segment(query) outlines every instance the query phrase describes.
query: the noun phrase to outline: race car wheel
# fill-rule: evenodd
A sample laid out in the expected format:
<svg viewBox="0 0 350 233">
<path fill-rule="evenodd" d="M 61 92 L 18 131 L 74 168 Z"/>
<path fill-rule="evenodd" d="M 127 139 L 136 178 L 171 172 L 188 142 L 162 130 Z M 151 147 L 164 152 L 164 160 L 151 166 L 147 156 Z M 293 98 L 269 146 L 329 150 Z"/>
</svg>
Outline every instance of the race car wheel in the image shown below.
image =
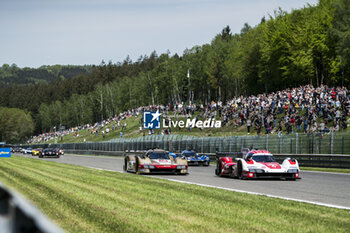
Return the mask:
<svg viewBox="0 0 350 233">
<path fill-rule="evenodd" d="M 43 158 L 43 155 L 39 155 L 39 158 Z"/>
<path fill-rule="evenodd" d="M 205 166 L 209 166 L 210 162 L 208 161 L 207 161 L 202 165 Z"/>
<path fill-rule="evenodd" d="M 219 162 L 220 161 L 216 160 L 216 164 L 215 175 L 217 175 L 218 177 L 219 172 L 218 167 L 219 169 Z"/>
<path fill-rule="evenodd" d="M 244 179 L 243 173 L 242 162 L 239 160 L 237 164 L 237 177 L 240 179 Z"/>
<path fill-rule="evenodd" d="M 124 160 L 123 170 L 126 172 L 127 172 L 127 169 L 128 159 L 127 156 Z"/>
<path fill-rule="evenodd" d="M 217 168 L 215 170 L 215 175 L 219 176 L 217 175 L 219 175 L 219 170 L 217 165 Z"/>
<path fill-rule="evenodd" d="M 139 174 L 139 161 L 138 156 L 135 156 L 135 173 L 138 174 Z"/>
<path fill-rule="evenodd" d="M 218 176 L 222 177 L 222 165 L 220 161 L 219 162 L 218 166 L 219 164 L 218 169 Z"/>
<path fill-rule="evenodd" d="M 287 180 L 296 181 L 296 179 L 295 174 L 292 174 L 292 177 L 288 178 L 287 179 Z"/>
<path fill-rule="evenodd" d="M 234 175 L 234 171 L 232 167 L 232 165 L 229 169 L 229 176 L 232 178 L 236 177 Z"/>
</svg>

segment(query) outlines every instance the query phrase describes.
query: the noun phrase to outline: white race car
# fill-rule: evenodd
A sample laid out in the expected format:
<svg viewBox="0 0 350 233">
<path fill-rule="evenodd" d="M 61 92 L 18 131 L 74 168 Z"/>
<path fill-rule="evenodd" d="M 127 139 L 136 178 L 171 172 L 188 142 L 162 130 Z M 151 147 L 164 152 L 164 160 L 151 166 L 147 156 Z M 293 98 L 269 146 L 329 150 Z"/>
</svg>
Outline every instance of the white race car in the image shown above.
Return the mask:
<svg viewBox="0 0 350 233">
<path fill-rule="evenodd" d="M 152 150 L 148 150 L 145 154 L 141 155 L 132 154 L 125 157 L 124 166 L 124 171 L 129 172 L 133 172 L 137 174 L 162 173 L 188 174 L 188 164 L 186 158 L 174 158 L 173 156 L 169 156 L 169 153 L 163 150 L 157 149 Z"/>
<path fill-rule="evenodd" d="M 299 168 L 298 161 L 294 159 L 287 158 L 280 164 L 276 162 L 273 155 L 269 151 L 265 150 L 252 150 L 247 153 L 241 158 L 237 158 L 234 160 L 230 157 L 220 157 L 217 161 L 217 167 L 215 171 L 216 175 L 221 176 L 226 176 L 243 179 L 264 178 L 284 178 L 288 179 L 293 180 L 299 179 Z"/>
</svg>

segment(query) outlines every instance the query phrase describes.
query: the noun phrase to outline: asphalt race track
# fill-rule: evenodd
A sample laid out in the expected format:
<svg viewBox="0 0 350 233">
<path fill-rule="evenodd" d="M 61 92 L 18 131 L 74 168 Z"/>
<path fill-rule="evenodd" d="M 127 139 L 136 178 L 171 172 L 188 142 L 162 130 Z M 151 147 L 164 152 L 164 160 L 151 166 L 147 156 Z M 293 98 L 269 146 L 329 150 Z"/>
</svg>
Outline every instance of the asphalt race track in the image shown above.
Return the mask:
<svg viewBox="0 0 350 233">
<path fill-rule="evenodd" d="M 232 190 L 262 194 L 266 195 L 298 200 L 326 205 L 343 207 L 350 210 L 350 174 L 329 173 L 302 171 L 300 175 L 302 179 L 296 181 L 274 180 L 242 180 L 218 177 L 214 175 L 215 166 L 212 165 L 208 167 L 189 167 L 189 175 L 185 176 L 173 175 L 155 175 L 158 177 L 173 180 L 198 184 L 208 186 L 212 186 Z M 41 158 L 45 160 L 77 165 L 93 168 L 103 169 L 123 172 L 123 158 L 119 157 L 86 156 L 74 155 L 64 155 L 59 158 Z M 37 156 L 17 154 L 16 155 L 39 159 Z"/>
</svg>

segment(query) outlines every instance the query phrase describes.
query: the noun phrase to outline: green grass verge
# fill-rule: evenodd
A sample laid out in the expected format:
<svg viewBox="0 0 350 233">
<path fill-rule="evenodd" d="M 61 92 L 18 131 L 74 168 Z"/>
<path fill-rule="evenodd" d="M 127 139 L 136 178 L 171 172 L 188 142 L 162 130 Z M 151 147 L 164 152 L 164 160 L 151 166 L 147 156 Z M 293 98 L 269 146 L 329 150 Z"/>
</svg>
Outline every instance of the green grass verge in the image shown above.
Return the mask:
<svg viewBox="0 0 350 233">
<path fill-rule="evenodd" d="M 302 167 L 299 169 L 307 171 L 313 171 L 328 172 L 345 173 L 350 173 L 350 169 L 334 168 L 326 168 L 310 167 Z"/>
<path fill-rule="evenodd" d="M 2 159 L 0 165 L 0 180 L 6 185 L 14 188 L 31 200 L 50 218 L 63 228 L 69 232 L 349 232 L 350 226 L 350 211 L 324 207 L 309 204 L 240 193 L 179 183 L 143 176 L 104 171 L 77 166 L 14 156 L 10 158 Z"/>
</svg>

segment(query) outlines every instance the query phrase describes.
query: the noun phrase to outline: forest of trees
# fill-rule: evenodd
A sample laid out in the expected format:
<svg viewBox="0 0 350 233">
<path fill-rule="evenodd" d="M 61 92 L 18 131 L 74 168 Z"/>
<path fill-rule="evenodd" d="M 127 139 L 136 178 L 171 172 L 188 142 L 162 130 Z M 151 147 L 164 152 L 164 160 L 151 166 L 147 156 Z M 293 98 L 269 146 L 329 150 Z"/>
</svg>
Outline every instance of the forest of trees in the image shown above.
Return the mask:
<svg viewBox="0 0 350 233">
<path fill-rule="evenodd" d="M 168 104 L 190 100 L 197 103 L 207 103 L 213 100 L 225 101 L 236 96 L 269 92 L 307 84 L 317 86 L 324 84 L 331 86 L 349 86 L 350 82 L 350 0 L 321 0 L 317 6 L 309 6 L 287 13 L 280 9 L 268 18 L 262 18 L 260 23 L 255 27 L 245 24 L 240 33 L 233 35 L 228 25 L 210 43 L 186 49 L 182 55 L 166 53 L 158 55 L 155 51 L 149 56 L 141 56 L 135 63 L 128 58 L 116 64 L 102 62 L 99 66 L 91 66 L 89 72 L 82 73 L 71 79 L 56 79 L 48 83 L 40 83 L 33 85 L 13 85 L 1 89 L 0 106 L 11 108 L 19 108 L 31 113 L 35 124 L 35 132 L 49 131 L 53 127 L 62 125 L 69 127 L 100 121 L 115 114 L 135 107 L 153 104 Z M 189 71 L 190 78 L 186 77 Z"/>
<path fill-rule="evenodd" d="M 8 108 L 0 107 L 0 142 L 19 142 L 23 141 L 27 138 L 32 135 L 34 128 L 34 123 L 30 114 L 22 110 L 15 108 Z"/>
<path fill-rule="evenodd" d="M 62 80 L 71 78 L 76 76 L 82 73 L 88 73 L 91 69 L 90 65 L 81 66 L 65 65 L 43 66 L 36 68 L 30 68 L 28 67 L 20 68 L 15 64 L 10 65 L 8 64 L 3 64 L 0 68 L 0 87 L 7 87 L 16 84 L 16 85 L 31 84 L 47 83 L 51 82 L 55 80 Z"/>
</svg>

